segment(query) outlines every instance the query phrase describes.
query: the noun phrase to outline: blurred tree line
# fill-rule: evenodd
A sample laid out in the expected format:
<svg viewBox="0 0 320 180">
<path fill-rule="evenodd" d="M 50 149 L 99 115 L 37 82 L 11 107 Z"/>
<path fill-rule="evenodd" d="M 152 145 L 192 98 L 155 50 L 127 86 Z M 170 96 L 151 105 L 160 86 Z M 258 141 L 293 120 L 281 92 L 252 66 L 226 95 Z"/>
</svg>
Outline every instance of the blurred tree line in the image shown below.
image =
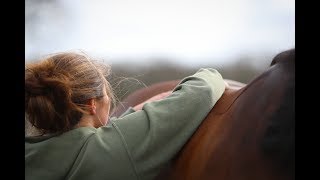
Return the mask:
<svg viewBox="0 0 320 180">
<path fill-rule="evenodd" d="M 229 79 L 237 81 L 244 83 L 248 83 L 261 73 L 268 68 L 270 62 L 262 62 L 257 65 L 257 60 L 239 58 L 238 60 L 232 63 L 219 65 L 213 64 L 209 64 L 205 66 L 200 66 L 190 67 L 184 66 L 167 61 L 158 61 L 154 63 L 149 63 L 149 65 L 125 64 L 115 64 L 111 66 L 112 70 L 111 76 L 108 78 L 111 84 L 118 99 L 121 100 L 127 96 L 132 92 L 136 90 L 150 85 L 159 82 L 170 80 L 181 79 L 196 72 L 199 68 L 204 67 L 209 67 L 217 69 L 222 75 L 224 79 Z"/>
</svg>

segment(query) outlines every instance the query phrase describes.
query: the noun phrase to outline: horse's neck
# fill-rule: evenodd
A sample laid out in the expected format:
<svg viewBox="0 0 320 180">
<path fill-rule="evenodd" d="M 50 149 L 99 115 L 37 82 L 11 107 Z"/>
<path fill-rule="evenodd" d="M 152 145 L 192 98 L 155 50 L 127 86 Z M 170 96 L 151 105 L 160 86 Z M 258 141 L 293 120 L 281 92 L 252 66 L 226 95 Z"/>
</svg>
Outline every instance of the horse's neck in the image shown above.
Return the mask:
<svg viewBox="0 0 320 180">
<path fill-rule="evenodd" d="M 227 88 L 220 99 L 218 101 L 213 108 L 210 113 L 222 114 L 226 112 L 232 105 L 243 91 L 244 89 L 244 87 L 240 88 L 241 87 L 229 87 L 231 88 Z"/>
<path fill-rule="evenodd" d="M 180 153 L 171 170 L 172 171 L 166 174 L 170 174 L 170 179 L 183 179 L 187 180 L 198 179 L 241 179 L 245 180 L 261 179 L 265 180 L 275 178 L 274 173 L 272 173 L 265 159 L 262 159 L 259 148 L 256 144 L 258 141 L 260 130 L 255 129 L 260 126 L 258 121 L 252 121 L 251 117 L 251 108 L 243 104 L 247 96 L 248 90 L 246 86 L 239 89 L 227 89 L 208 115 L 196 132 Z M 261 173 L 266 176 L 261 177 Z"/>
</svg>

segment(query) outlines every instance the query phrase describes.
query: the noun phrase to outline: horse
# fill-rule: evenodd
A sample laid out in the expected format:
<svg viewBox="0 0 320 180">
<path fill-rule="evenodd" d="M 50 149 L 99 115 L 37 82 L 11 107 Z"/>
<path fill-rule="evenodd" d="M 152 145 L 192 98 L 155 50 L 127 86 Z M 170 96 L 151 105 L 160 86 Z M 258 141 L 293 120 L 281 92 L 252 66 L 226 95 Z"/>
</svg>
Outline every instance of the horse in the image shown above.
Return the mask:
<svg viewBox="0 0 320 180">
<path fill-rule="evenodd" d="M 238 180 L 287 180 L 295 179 L 295 63 L 295 49 L 291 49 L 278 54 L 273 58 L 269 67 L 262 73 L 246 84 L 231 80 L 227 80 L 229 84 L 224 93 L 193 135 L 190 139 L 172 161 L 167 168 L 160 173 L 157 179 L 181 180 L 194 180 L 198 179 L 207 180 L 211 179 Z M 157 84 L 137 91 L 125 98 L 126 105 L 132 107 L 161 92 L 172 90 L 179 81 L 175 80 Z"/>
</svg>

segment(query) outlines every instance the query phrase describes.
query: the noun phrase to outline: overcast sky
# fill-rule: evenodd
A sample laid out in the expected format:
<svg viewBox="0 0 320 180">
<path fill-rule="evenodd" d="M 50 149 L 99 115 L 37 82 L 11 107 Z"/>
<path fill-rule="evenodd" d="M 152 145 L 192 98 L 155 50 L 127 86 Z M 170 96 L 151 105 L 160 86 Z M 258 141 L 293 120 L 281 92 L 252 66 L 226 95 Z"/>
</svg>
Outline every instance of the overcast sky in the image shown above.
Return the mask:
<svg viewBox="0 0 320 180">
<path fill-rule="evenodd" d="M 132 61 L 145 63 L 153 58 L 162 58 L 173 59 L 188 65 L 205 64 L 207 60 L 224 62 L 236 57 L 247 54 L 254 56 L 261 54 L 274 54 L 295 46 L 295 0 L 289 0 L 130 0 L 70 0 L 44 1 L 26 0 L 26 9 L 25 50 L 26 60 L 50 53 L 62 51 L 80 49 L 94 56 L 101 57 L 114 62 L 131 59 Z"/>
</svg>

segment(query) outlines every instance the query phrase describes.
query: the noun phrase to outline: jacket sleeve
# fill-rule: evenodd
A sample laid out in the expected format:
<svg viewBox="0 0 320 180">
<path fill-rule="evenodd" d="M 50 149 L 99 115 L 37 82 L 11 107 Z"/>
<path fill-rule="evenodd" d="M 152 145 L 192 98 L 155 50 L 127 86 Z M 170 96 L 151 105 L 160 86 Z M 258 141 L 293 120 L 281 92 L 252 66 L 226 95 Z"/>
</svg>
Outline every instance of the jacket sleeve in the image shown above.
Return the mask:
<svg viewBox="0 0 320 180">
<path fill-rule="evenodd" d="M 142 110 L 137 111 L 124 116 L 118 119 L 113 119 L 111 123 L 116 128 L 126 147 L 134 168 L 140 179 L 152 179 L 161 171 L 162 167 L 166 166 L 189 139 L 222 95 L 225 89 L 225 85 L 222 77 L 217 70 L 209 68 L 206 69 L 202 68 L 193 75 L 185 78 L 175 87 L 172 94 L 165 99 L 147 103 L 143 106 Z"/>
<path fill-rule="evenodd" d="M 121 118 L 131 113 L 135 112 L 135 110 L 131 107 L 129 107 L 124 113 L 119 116 L 119 118 Z"/>
</svg>

